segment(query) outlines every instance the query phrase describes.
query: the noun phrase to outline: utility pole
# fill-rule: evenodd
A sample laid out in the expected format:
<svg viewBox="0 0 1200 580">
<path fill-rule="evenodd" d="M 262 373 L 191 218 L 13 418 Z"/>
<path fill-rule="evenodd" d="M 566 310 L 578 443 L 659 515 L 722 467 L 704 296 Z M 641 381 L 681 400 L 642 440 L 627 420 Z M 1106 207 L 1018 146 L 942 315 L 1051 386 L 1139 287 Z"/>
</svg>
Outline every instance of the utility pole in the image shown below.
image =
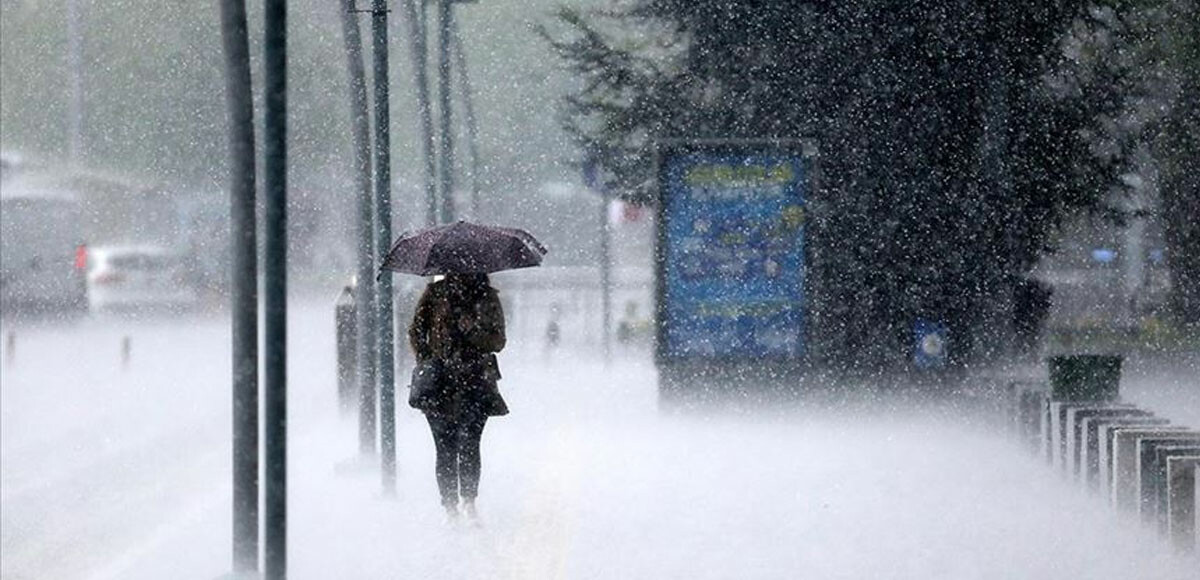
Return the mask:
<svg viewBox="0 0 1200 580">
<path fill-rule="evenodd" d="M 245 0 L 221 0 L 220 7 L 222 37 L 225 61 L 226 99 L 227 107 L 232 266 L 231 270 L 232 430 L 232 553 L 234 574 L 256 573 L 258 569 L 259 532 L 258 341 L 258 294 L 257 290 L 255 160 L 254 117 Z"/>
<path fill-rule="evenodd" d="M 585 186 L 599 194 L 599 261 L 598 268 L 600 280 L 602 309 L 602 331 L 601 335 L 605 364 L 611 363 L 611 242 L 611 230 L 609 222 L 609 191 L 607 185 L 600 175 L 601 167 L 598 154 L 590 152 L 583 165 L 582 177 Z"/>
<path fill-rule="evenodd" d="M 439 32 L 438 39 L 438 80 L 440 127 L 440 169 L 441 223 L 451 223 L 455 219 L 454 194 L 454 159 L 452 125 L 451 92 L 451 34 L 453 11 L 452 0 L 436 0 Z"/>
<path fill-rule="evenodd" d="M 429 91 L 427 32 L 424 4 L 424 0 L 420 0 L 420 8 L 417 0 L 403 0 L 406 20 L 409 32 L 410 42 L 421 127 L 425 175 L 426 209 L 426 226 L 431 227 L 438 224 L 437 175 L 432 110 Z"/>
<path fill-rule="evenodd" d="M 382 263 L 390 247 L 392 214 L 390 184 L 390 126 L 387 27 L 387 0 L 373 0 L 372 21 L 373 39 L 375 129 L 375 192 L 376 196 L 375 241 L 376 272 L 381 272 Z M 395 464 L 396 458 L 395 439 L 394 384 L 395 380 L 394 353 L 393 287 L 391 273 L 384 273 L 378 280 L 377 304 L 379 392 L 380 396 L 382 467 L 384 493 L 395 494 Z"/>
<path fill-rule="evenodd" d="M 478 220 L 480 214 L 480 166 L 478 144 L 478 125 L 473 104 L 473 92 L 468 71 L 463 43 L 456 20 L 451 20 L 452 38 L 456 66 L 458 71 L 464 106 L 464 119 L 467 127 L 468 153 L 470 158 L 471 176 L 471 217 Z"/>
<path fill-rule="evenodd" d="M 264 172 L 264 309 L 265 387 L 263 407 L 265 416 L 264 567 L 264 575 L 267 580 L 284 580 L 287 575 L 287 359 L 287 263 L 287 0 L 264 0 Z"/>
<path fill-rule="evenodd" d="M 356 197 L 357 270 L 355 295 L 357 380 L 359 404 L 359 445 L 361 455 L 372 455 L 375 451 L 376 428 L 375 311 L 375 284 L 372 210 L 372 172 L 369 110 L 360 32 L 354 0 L 343 0 L 342 19 L 345 46 L 348 60 Z"/>
<path fill-rule="evenodd" d="M 71 162 L 79 166 L 83 161 L 83 83 L 82 78 L 83 72 L 82 53 L 83 43 L 81 19 L 79 11 L 78 0 L 67 0 L 67 26 L 68 64 L 70 79 L 68 133 L 68 155 Z"/>
</svg>

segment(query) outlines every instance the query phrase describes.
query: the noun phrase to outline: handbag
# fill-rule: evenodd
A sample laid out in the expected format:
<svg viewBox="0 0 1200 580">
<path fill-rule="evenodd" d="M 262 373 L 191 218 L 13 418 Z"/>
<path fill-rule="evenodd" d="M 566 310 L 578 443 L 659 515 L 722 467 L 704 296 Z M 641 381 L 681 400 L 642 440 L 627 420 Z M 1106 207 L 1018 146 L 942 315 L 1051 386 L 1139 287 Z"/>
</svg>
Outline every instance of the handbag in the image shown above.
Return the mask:
<svg viewBox="0 0 1200 580">
<path fill-rule="evenodd" d="M 444 383 L 445 367 L 441 361 L 436 359 L 429 359 L 417 362 L 413 369 L 409 389 L 409 406 L 421 410 L 427 410 L 433 407 Z"/>
</svg>

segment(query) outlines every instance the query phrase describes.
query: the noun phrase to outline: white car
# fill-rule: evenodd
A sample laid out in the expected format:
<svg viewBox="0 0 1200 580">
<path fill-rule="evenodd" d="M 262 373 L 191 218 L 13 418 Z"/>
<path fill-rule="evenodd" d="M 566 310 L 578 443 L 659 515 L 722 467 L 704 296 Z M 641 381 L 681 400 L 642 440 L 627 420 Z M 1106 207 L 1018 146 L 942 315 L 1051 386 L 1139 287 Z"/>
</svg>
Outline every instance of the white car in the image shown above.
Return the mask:
<svg viewBox="0 0 1200 580">
<path fill-rule="evenodd" d="M 93 312 L 109 311 L 186 310 L 196 305 L 197 293 L 189 282 L 185 265 L 180 254 L 159 246 L 129 246 L 90 247 L 88 254 L 88 303 Z"/>
</svg>

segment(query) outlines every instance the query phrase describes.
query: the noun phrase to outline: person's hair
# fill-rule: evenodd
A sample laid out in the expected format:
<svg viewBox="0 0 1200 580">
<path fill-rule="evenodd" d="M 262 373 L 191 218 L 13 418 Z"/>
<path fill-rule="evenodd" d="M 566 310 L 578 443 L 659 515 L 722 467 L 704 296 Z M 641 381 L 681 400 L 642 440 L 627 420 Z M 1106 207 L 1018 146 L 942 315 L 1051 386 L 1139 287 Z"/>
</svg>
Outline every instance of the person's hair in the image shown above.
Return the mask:
<svg viewBox="0 0 1200 580">
<path fill-rule="evenodd" d="M 446 275 L 445 281 L 451 291 L 456 297 L 470 301 L 478 300 L 482 298 L 487 292 L 491 288 L 488 275 L 484 273 L 458 273 Z"/>
<path fill-rule="evenodd" d="M 449 325 L 450 314 L 453 309 L 484 300 L 491 288 L 487 274 L 448 274 L 440 281 L 427 285 L 419 300 L 409 332 L 410 343 L 418 358 L 427 358 L 433 356 L 444 356 L 452 346 L 454 331 Z"/>
<path fill-rule="evenodd" d="M 449 284 L 458 285 L 466 287 L 487 287 L 489 284 L 489 276 L 485 273 L 454 273 L 446 275 L 445 279 Z"/>
</svg>

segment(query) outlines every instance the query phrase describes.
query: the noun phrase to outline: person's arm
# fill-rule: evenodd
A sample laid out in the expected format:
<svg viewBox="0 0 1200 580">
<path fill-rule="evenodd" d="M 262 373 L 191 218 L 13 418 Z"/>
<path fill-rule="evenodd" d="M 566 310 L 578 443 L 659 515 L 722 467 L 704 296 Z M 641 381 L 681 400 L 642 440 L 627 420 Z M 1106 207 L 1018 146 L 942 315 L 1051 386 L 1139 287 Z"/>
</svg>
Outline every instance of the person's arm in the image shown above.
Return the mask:
<svg viewBox="0 0 1200 580">
<path fill-rule="evenodd" d="M 411 347 L 417 360 L 428 360 L 433 355 L 429 337 L 433 315 L 434 305 L 433 292 L 427 290 L 421 297 L 415 310 L 413 319 L 408 330 L 408 336 Z"/>
</svg>

